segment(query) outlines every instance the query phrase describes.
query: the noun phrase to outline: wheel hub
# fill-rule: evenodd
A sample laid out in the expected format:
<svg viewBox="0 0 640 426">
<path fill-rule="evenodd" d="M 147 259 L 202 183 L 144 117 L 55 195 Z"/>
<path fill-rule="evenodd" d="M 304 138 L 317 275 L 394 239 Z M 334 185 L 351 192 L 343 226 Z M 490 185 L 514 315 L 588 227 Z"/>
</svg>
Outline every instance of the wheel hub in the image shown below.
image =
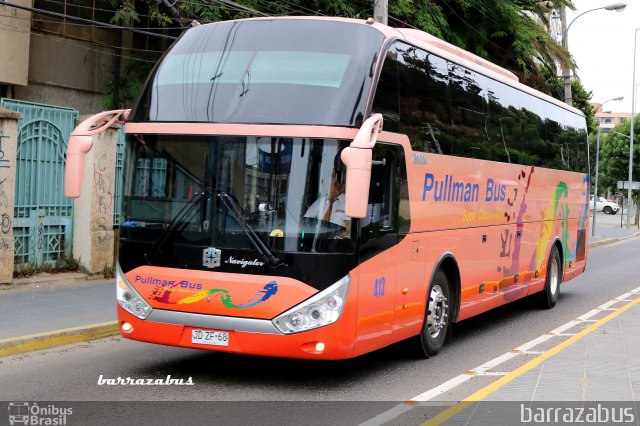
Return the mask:
<svg viewBox="0 0 640 426">
<path fill-rule="evenodd" d="M 430 293 L 427 316 L 427 330 L 431 338 L 437 338 L 441 331 L 446 328 L 448 315 L 448 309 L 447 298 L 439 285 L 434 285 Z"/>
</svg>

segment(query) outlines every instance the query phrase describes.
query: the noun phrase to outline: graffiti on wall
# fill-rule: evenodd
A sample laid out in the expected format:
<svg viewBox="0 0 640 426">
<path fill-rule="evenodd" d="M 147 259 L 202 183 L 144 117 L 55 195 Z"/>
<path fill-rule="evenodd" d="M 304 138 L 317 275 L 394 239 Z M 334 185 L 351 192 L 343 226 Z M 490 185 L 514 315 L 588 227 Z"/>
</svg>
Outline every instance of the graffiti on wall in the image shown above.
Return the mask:
<svg viewBox="0 0 640 426">
<path fill-rule="evenodd" d="M 97 213 L 97 227 L 104 231 L 109 230 L 108 222 L 109 218 L 113 213 L 111 209 L 113 202 L 113 195 L 111 187 L 111 181 L 105 173 L 108 165 L 106 154 L 102 154 L 94 166 L 94 188 L 97 199 L 98 212 Z"/>
<path fill-rule="evenodd" d="M 7 175 L 7 170 L 10 169 L 10 164 L 9 160 L 5 158 L 5 153 L 2 147 L 2 141 L 9 137 L 5 135 L 0 130 L 0 250 L 4 251 L 10 248 L 9 240 L 12 228 L 12 208 L 9 202 L 9 197 L 6 189 Z"/>
</svg>

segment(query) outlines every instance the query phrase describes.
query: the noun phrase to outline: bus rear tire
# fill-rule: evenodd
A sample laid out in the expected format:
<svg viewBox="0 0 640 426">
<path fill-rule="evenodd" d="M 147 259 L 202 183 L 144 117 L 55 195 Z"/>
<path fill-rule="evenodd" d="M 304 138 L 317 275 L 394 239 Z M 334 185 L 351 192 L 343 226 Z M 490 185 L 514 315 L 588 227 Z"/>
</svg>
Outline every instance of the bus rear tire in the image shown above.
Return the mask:
<svg viewBox="0 0 640 426">
<path fill-rule="evenodd" d="M 555 306 L 559 297 L 560 289 L 560 285 L 562 277 L 562 272 L 561 261 L 557 246 L 554 244 L 551 249 L 548 262 L 546 281 L 544 290 L 540 294 L 539 299 L 541 306 L 545 309 L 550 309 Z"/>
<path fill-rule="evenodd" d="M 440 268 L 436 273 L 430 287 L 426 302 L 425 318 L 421 332 L 419 336 L 419 349 L 421 349 L 421 354 L 426 358 L 434 356 L 440 351 L 450 330 L 451 326 L 450 320 L 451 304 L 449 282 L 447 276 Z"/>
</svg>

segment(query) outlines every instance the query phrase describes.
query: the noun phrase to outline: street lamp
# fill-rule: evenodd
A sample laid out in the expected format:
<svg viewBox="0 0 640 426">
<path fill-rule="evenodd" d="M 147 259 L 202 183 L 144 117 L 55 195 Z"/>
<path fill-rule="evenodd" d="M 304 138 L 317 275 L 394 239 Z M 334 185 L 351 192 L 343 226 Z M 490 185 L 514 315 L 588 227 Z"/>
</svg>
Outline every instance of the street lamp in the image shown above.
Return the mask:
<svg viewBox="0 0 640 426">
<path fill-rule="evenodd" d="M 596 210 L 597 196 L 598 184 L 599 162 L 599 154 L 601 126 L 599 122 L 598 124 L 596 154 L 595 180 L 594 186 L 593 207 L 592 236 L 595 236 L 596 220 Z M 599 107 L 604 111 L 603 107 L 607 102 L 612 101 L 618 101 L 623 100 L 623 96 L 617 96 L 619 97 L 612 98 L 605 101 Z"/>
<path fill-rule="evenodd" d="M 566 14 L 564 6 L 562 7 L 561 12 L 563 26 L 562 35 L 562 47 L 568 50 L 568 31 L 570 27 L 578 18 L 587 13 L 598 10 L 604 9 L 610 11 L 614 11 L 619 12 L 625 9 L 626 5 L 625 3 L 616 3 L 609 5 L 588 10 L 578 15 L 565 27 L 566 19 Z M 563 70 L 563 74 L 565 93 L 565 103 L 572 105 L 571 77 L 569 68 L 567 68 Z"/>
<path fill-rule="evenodd" d="M 635 91 L 636 57 L 636 51 L 637 33 L 640 28 L 636 28 L 634 34 L 633 65 L 632 88 L 632 101 L 631 124 L 630 132 L 629 151 L 628 189 L 628 202 L 627 225 L 627 229 L 630 229 L 630 211 L 632 204 L 631 194 L 632 174 L 633 149 L 634 135 L 634 126 L 635 104 Z"/>
</svg>

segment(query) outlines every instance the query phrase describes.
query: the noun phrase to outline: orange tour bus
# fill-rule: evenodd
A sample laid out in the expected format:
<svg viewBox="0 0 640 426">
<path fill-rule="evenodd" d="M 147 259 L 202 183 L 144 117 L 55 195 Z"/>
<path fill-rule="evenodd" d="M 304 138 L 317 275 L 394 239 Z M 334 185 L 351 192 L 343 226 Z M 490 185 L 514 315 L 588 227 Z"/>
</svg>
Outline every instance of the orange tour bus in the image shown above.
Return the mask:
<svg viewBox="0 0 640 426">
<path fill-rule="evenodd" d="M 116 284 L 118 320 L 123 337 L 160 344 L 255 355 L 313 359 L 343 359 L 357 356 L 409 338 L 419 354 L 429 358 L 441 349 L 452 324 L 528 295 L 550 309 L 557 303 L 561 283 L 584 272 L 587 258 L 589 168 L 585 116 L 578 110 L 520 83 L 513 73 L 417 29 L 396 29 L 369 21 L 319 17 L 272 17 L 205 24 L 186 30 L 154 68 L 134 109 L 102 112 L 76 127 L 68 145 L 65 191 L 68 197 L 79 197 L 85 156 L 92 144 L 92 136 L 117 121 L 125 123 L 126 158 Z"/>
</svg>

